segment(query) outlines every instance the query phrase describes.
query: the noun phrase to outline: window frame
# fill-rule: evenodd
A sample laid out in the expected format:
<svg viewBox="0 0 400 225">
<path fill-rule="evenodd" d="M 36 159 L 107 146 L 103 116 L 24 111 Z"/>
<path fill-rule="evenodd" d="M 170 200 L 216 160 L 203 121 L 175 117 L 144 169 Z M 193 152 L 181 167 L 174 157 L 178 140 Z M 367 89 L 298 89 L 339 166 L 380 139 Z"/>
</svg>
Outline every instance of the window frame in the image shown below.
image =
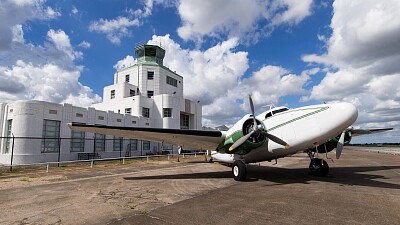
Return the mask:
<svg viewBox="0 0 400 225">
<path fill-rule="evenodd" d="M 41 149 L 41 153 L 56 153 L 60 151 L 60 133 L 61 121 L 55 120 L 50 120 L 44 119 L 43 121 L 42 138 Z M 49 124 L 53 123 L 54 121 L 54 126 Z"/>
<path fill-rule="evenodd" d="M 150 108 L 142 107 L 142 116 L 146 118 L 150 118 Z"/>
<path fill-rule="evenodd" d="M 172 108 L 163 108 L 163 118 L 171 118 L 172 116 Z"/>
<path fill-rule="evenodd" d="M 84 152 L 85 142 L 85 132 L 78 131 L 72 130 L 71 131 L 71 137 L 70 148 L 70 152 Z M 79 134 L 79 137 L 75 136 L 78 134 Z M 75 149 L 79 149 L 80 150 L 75 150 Z"/>
<path fill-rule="evenodd" d="M 154 80 L 154 73 L 155 75 L 154 71 L 147 71 L 147 80 Z"/>
</svg>

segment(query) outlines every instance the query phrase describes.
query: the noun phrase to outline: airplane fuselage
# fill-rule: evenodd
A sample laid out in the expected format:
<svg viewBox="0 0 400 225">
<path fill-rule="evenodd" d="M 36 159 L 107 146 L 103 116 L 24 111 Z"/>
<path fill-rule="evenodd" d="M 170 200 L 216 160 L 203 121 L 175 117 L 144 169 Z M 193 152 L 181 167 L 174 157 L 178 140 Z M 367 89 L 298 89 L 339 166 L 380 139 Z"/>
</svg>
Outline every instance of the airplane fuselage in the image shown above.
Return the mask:
<svg viewBox="0 0 400 225">
<path fill-rule="evenodd" d="M 232 162 L 241 158 L 246 163 L 251 163 L 271 160 L 288 156 L 325 143 L 341 133 L 356 121 L 358 114 L 357 110 L 352 104 L 346 103 L 336 103 L 332 104 L 326 104 L 310 106 L 287 110 L 281 110 L 281 112 L 275 114 L 271 114 L 272 110 L 263 113 L 255 118 L 262 123 L 258 126 L 263 126 L 269 133 L 279 137 L 289 143 L 289 148 L 267 139 L 246 154 L 230 154 L 229 151 L 219 151 L 219 153 L 214 152 L 213 157 L 218 160 L 228 162 Z M 230 135 L 233 136 L 239 129 L 236 125 L 226 132 L 226 140 L 230 140 Z M 246 115 L 250 118 L 252 115 Z M 238 123 L 238 126 L 244 123 Z M 246 116 L 242 119 L 246 120 Z M 251 142 L 251 137 L 248 141 Z"/>
</svg>

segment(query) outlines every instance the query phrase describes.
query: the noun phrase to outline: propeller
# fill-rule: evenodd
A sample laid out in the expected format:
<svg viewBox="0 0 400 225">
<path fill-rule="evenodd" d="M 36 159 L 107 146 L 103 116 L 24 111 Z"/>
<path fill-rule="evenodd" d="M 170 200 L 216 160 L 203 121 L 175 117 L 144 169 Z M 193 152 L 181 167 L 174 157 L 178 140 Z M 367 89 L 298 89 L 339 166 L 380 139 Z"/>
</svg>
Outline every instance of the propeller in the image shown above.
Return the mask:
<svg viewBox="0 0 400 225">
<path fill-rule="evenodd" d="M 269 133 L 263 128 L 258 126 L 255 117 L 255 113 L 254 106 L 251 95 L 249 95 L 249 99 L 250 105 L 251 110 L 253 119 L 253 130 L 247 134 L 238 139 L 229 149 L 229 151 L 231 151 L 238 147 L 248 140 L 248 138 L 257 132 L 260 132 L 265 136 L 272 141 L 282 145 L 286 147 L 289 147 L 289 143 L 288 145 L 286 142 L 279 138 Z"/>
<path fill-rule="evenodd" d="M 344 143 L 345 131 L 343 131 L 341 135 L 337 144 L 336 151 L 336 159 L 339 159 L 342 152 Z"/>
</svg>

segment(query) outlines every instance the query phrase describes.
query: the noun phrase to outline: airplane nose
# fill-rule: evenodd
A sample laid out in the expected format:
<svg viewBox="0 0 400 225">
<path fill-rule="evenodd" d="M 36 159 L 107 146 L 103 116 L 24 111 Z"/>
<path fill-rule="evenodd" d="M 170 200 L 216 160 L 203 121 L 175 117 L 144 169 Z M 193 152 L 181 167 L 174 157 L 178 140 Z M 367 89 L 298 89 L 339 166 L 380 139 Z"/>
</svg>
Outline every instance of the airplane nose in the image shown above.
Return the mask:
<svg viewBox="0 0 400 225">
<path fill-rule="evenodd" d="M 356 120 L 358 116 L 358 111 L 356 107 L 353 104 L 349 103 L 337 103 L 332 105 L 332 110 L 331 112 L 332 118 L 339 126 L 343 128 L 343 130 L 347 128 L 353 124 Z"/>
</svg>

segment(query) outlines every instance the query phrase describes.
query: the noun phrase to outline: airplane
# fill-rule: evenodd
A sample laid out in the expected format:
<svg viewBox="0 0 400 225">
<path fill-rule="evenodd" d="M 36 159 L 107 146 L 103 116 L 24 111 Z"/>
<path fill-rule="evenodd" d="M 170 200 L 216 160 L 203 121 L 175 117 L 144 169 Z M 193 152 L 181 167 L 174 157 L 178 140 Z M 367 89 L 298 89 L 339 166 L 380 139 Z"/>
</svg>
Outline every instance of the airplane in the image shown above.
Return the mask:
<svg viewBox="0 0 400 225">
<path fill-rule="evenodd" d="M 340 157 L 344 144 L 350 142 L 352 136 L 380 132 L 393 129 L 389 128 L 368 130 L 354 129 L 350 126 L 357 120 L 358 112 L 355 106 L 349 103 L 337 103 L 314 105 L 291 109 L 284 107 L 275 107 L 256 116 L 252 97 L 249 96 L 251 113 L 244 116 L 227 131 L 205 130 L 190 130 L 136 127 L 124 127 L 97 125 L 89 125 L 74 123 L 67 124 L 72 130 L 124 137 L 128 138 L 167 143 L 177 145 L 182 149 L 206 149 L 211 150 L 214 159 L 232 164 L 232 175 L 235 181 L 245 181 L 247 174 L 246 164 L 275 160 L 298 153 L 306 152 L 310 159 L 309 169 L 313 175 L 326 176 L 329 172 L 329 165 L 325 160 L 316 157 L 316 153 L 327 153 L 336 148 L 336 159 Z"/>
</svg>

